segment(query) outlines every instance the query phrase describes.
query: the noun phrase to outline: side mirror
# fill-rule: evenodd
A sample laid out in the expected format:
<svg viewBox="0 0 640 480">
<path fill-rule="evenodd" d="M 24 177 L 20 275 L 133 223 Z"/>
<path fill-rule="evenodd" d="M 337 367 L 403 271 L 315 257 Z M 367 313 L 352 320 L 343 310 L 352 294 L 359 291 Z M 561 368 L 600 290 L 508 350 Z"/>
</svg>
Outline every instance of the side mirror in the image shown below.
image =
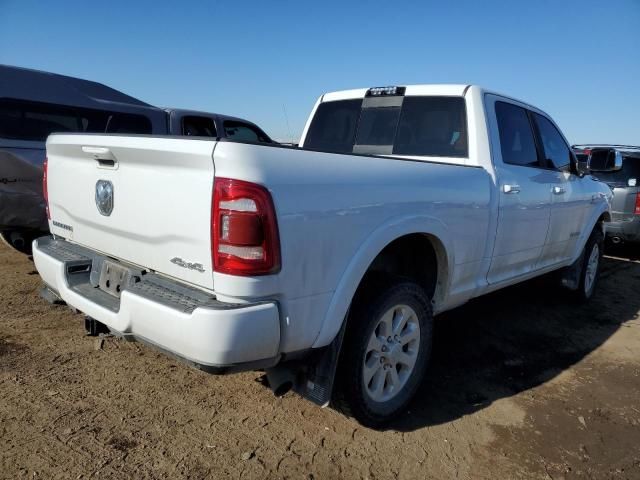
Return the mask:
<svg viewBox="0 0 640 480">
<path fill-rule="evenodd" d="M 592 149 L 588 162 L 588 166 L 591 171 L 608 172 L 620 171 L 623 167 L 623 158 L 621 152 L 615 149 L 607 148 Z"/>
<path fill-rule="evenodd" d="M 581 161 L 576 159 L 575 167 L 577 175 L 580 177 L 583 177 L 590 174 L 591 171 L 589 167 L 589 163 L 587 159 L 587 161 Z"/>
<path fill-rule="evenodd" d="M 589 174 L 590 172 L 588 159 L 581 160 L 574 152 L 571 152 L 570 157 L 570 164 L 571 172 L 575 174 L 581 178 Z"/>
</svg>

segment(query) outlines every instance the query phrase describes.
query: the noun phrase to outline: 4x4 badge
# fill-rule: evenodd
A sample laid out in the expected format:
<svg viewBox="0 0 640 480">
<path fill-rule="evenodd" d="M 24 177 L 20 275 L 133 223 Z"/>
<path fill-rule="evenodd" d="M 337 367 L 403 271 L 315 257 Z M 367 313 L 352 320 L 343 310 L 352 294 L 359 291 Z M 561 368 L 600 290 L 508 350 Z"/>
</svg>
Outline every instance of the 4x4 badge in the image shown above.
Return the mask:
<svg viewBox="0 0 640 480">
<path fill-rule="evenodd" d="M 201 263 L 194 263 L 186 261 L 181 258 L 177 257 L 175 257 L 170 260 L 170 262 L 179 266 L 185 268 L 197 271 L 202 273 L 206 271 Z"/>
</svg>

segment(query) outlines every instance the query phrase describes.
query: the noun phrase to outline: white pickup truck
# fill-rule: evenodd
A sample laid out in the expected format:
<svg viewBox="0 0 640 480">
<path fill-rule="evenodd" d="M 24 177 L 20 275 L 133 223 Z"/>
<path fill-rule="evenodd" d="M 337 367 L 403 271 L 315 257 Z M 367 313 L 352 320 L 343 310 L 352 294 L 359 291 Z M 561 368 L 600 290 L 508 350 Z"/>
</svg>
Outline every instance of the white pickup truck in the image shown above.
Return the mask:
<svg viewBox="0 0 640 480">
<path fill-rule="evenodd" d="M 610 189 L 581 170 L 565 138 L 547 114 L 525 103 L 471 85 L 422 85 L 351 90 L 325 94 L 317 101 L 297 149 L 224 139 L 120 135 L 54 134 L 47 141 L 48 164 L 44 181 L 51 235 L 34 241 L 33 254 L 38 271 L 51 292 L 86 315 L 90 326 L 105 326 L 114 334 L 146 342 L 208 371 L 219 373 L 265 368 L 270 386 L 279 394 L 291 387 L 321 405 L 332 403 L 368 426 L 388 421 L 404 409 L 424 377 L 431 347 L 432 316 L 481 295 L 561 268 L 561 281 L 583 300 L 593 296 L 602 249 L 604 222 L 609 220 Z"/>
</svg>

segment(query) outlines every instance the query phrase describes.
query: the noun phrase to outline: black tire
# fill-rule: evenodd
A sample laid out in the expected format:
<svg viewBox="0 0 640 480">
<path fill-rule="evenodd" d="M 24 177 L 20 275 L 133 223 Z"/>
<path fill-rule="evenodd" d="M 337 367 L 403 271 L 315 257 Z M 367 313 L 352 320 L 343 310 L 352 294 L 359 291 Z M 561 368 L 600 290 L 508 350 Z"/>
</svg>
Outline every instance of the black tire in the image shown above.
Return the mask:
<svg viewBox="0 0 640 480">
<path fill-rule="evenodd" d="M 333 398 L 333 405 L 347 415 L 353 417 L 362 424 L 369 427 L 378 427 L 392 420 L 402 413 L 415 394 L 425 375 L 431 351 L 433 324 L 433 316 L 429 299 L 421 287 L 411 281 L 399 280 L 394 282 L 376 282 L 375 286 L 369 286 L 364 295 L 360 295 L 355 299 L 350 313 L 337 371 L 336 387 Z M 413 312 L 410 317 L 415 327 L 416 319 L 419 326 L 418 352 L 414 353 L 416 359 L 412 370 L 406 374 L 404 382 L 391 399 L 384 401 L 374 401 L 367 391 L 372 387 L 365 385 L 365 361 L 368 344 L 385 313 L 399 306 L 408 306 Z M 383 373 L 383 391 L 387 386 L 387 373 Z"/>
<path fill-rule="evenodd" d="M 4 244 L 21 253 L 28 255 L 32 255 L 32 241 L 39 236 L 32 233 L 13 231 L 0 232 L 0 238 Z"/>
<path fill-rule="evenodd" d="M 8 232 L 0 232 L 0 240 L 7 246 L 11 248 L 13 248 L 13 246 L 10 241 Z"/>
<path fill-rule="evenodd" d="M 596 289 L 600 273 L 600 266 L 604 250 L 604 236 L 601 229 L 598 225 L 593 231 L 588 239 L 582 254 L 582 262 L 578 288 L 573 294 L 578 302 L 588 302 L 594 296 Z M 597 259 L 597 263 L 594 275 L 591 281 L 587 280 L 590 273 L 589 265 L 593 255 L 596 255 Z M 593 252 L 597 248 L 597 255 Z"/>
</svg>

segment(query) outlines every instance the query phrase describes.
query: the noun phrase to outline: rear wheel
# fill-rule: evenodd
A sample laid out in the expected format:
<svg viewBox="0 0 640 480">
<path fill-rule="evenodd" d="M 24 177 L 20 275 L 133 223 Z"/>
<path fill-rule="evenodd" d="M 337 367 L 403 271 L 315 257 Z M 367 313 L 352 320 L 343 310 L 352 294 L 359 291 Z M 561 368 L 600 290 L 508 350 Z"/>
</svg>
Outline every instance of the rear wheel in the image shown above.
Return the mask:
<svg viewBox="0 0 640 480">
<path fill-rule="evenodd" d="M 432 331 L 432 317 L 430 301 L 420 286 L 410 281 L 402 281 L 376 288 L 367 298 L 356 302 L 350 315 L 338 369 L 338 387 L 333 403 L 344 412 L 367 426 L 378 426 L 391 420 L 403 411 L 411 400 L 424 377 L 431 349 Z"/>
</svg>

